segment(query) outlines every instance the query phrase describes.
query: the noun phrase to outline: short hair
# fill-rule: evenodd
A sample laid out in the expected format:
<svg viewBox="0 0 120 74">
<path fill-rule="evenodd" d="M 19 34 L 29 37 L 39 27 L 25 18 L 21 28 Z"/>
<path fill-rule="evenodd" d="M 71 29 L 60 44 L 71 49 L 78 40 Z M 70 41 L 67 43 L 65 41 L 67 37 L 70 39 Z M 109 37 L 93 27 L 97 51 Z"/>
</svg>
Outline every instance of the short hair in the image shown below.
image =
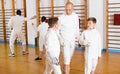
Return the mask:
<svg viewBox="0 0 120 74">
<path fill-rule="evenodd" d="M 92 21 L 94 23 L 98 22 L 97 21 L 95 17 L 91 17 L 86 20 L 88 21 Z"/>
<path fill-rule="evenodd" d="M 65 5 L 70 5 L 74 6 L 72 2 L 68 2 L 64 5 L 67 6 Z"/>
<path fill-rule="evenodd" d="M 20 9 L 19 8 L 16 12 L 17 15 L 21 15 L 21 13 L 22 13 Z"/>
<path fill-rule="evenodd" d="M 48 19 L 48 23 L 50 29 L 51 28 L 58 22 L 58 17 L 52 17 Z"/>
<path fill-rule="evenodd" d="M 41 19 L 42 22 L 46 21 L 46 17 L 44 16 L 42 16 Z"/>
</svg>

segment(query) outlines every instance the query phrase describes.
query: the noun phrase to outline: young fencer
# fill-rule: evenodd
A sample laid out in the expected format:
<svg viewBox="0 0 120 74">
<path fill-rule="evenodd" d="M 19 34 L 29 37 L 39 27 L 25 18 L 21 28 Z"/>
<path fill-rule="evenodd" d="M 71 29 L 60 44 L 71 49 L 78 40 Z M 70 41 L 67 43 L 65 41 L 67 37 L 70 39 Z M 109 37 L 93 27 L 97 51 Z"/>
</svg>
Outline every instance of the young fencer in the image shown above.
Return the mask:
<svg viewBox="0 0 120 74">
<path fill-rule="evenodd" d="M 44 72 L 44 74 L 51 74 L 53 70 L 54 74 L 61 74 L 61 71 L 59 62 L 60 48 L 60 43 L 59 38 L 57 33 L 58 27 L 58 18 L 56 17 L 52 17 L 51 19 L 50 17 L 48 21 L 49 29 L 46 35 L 45 41 L 46 55 L 46 68 Z"/>
<path fill-rule="evenodd" d="M 36 16 L 34 16 L 30 18 L 26 18 L 20 15 L 22 14 L 21 10 L 18 9 L 16 12 L 16 16 L 11 17 L 11 18 L 8 23 L 8 27 L 11 29 L 12 29 L 9 41 L 10 51 L 10 55 L 8 55 L 14 57 L 15 56 L 14 49 L 14 43 L 16 38 L 17 38 L 22 41 L 22 52 L 24 56 L 26 53 L 26 42 L 25 37 L 22 31 L 22 28 L 24 21 L 30 20 L 36 18 Z"/>
<path fill-rule="evenodd" d="M 42 55 L 45 43 L 45 36 L 47 32 L 48 28 L 48 23 L 46 23 L 46 17 L 44 16 L 41 17 L 41 21 L 42 23 L 36 28 L 33 23 L 33 28 L 34 28 L 37 33 L 38 31 L 39 36 L 38 34 L 39 38 L 39 48 L 40 52 L 39 53 L 35 59 L 36 60 L 42 60 Z"/>
<path fill-rule="evenodd" d="M 87 30 L 83 31 L 80 37 L 80 44 L 85 46 L 85 74 L 95 74 L 95 72 L 96 66 L 98 62 L 98 58 L 101 57 L 101 48 L 102 50 L 101 43 L 101 39 L 100 34 L 96 29 L 95 27 L 96 23 L 96 18 L 92 17 L 90 17 L 89 19 L 88 17 L 87 24 Z"/>
</svg>

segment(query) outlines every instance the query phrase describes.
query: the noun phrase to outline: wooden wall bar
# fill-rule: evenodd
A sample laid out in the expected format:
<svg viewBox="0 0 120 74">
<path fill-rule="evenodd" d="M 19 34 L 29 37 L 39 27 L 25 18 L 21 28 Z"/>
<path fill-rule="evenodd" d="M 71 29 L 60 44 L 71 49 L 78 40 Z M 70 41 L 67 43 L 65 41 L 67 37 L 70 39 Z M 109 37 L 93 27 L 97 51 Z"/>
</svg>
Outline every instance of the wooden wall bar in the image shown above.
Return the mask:
<svg viewBox="0 0 120 74">
<path fill-rule="evenodd" d="M 51 16 L 54 17 L 54 0 L 51 0 Z"/>
<path fill-rule="evenodd" d="M 15 16 L 15 0 L 12 0 L 12 15 Z"/>
<path fill-rule="evenodd" d="M 37 25 L 41 24 L 40 23 L 40 11 L 41 13 L 40 8 L 40 0 L 36 0 L 36 8 L 37 20 Z"/>
<path fill-rule="evenodd" d="M 26 44 L 28 44 L 28 38 L 27 27 L 27 23 L 26 21 L 24 25 L 25 27 L 25 32 Z M 26 0 L 23 0 L 23 4 L 24 12 L 24 17 L 28 16 L 27 15 L 26 8 Z"/>
<path fill-rule="evenodd" d="M 106 0 L 106 48 L 108 52 L 108 0 Z"/>
<path fill-rule="evenodd" d="M 3 27 L 4 38 L 4 42 L 6 42 L 6 29 L 5 25 L 6 27 L 5 15 L 5 11 L 4 4 L 4 0 L 1 1 L 2 9 L 2 15 Z"/>
<path fill-rule="evenodd" d="M 119 39 L 120 35 L 120 29 L 119 31 L 120 27 L 120 24 L 116 25 L 114 23 L 114 14 L 120 14 L 120 2 L 111 2 L 110 0 L 106 0 L 106 48 L 109 49 L 115 49 L 120 50 L 120 37 Z"/>
<path fill-rule="evenodd" d="M 84 0 L 84 29 L 88 28 L 87 27 L 87 0 Z"/>
</svg>

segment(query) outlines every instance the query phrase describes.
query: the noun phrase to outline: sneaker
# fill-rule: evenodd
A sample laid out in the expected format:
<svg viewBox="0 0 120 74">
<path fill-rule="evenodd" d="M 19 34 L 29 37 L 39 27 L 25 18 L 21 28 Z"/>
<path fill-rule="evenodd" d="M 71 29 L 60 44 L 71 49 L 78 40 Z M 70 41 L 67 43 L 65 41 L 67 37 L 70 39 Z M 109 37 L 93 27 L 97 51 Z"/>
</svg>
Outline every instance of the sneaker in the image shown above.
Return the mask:
<svg viewBox="0 0 120 74">
<path fill-rule="evenodd" d="M 24 51 L 22 51 L 23 56 L 24 55 L 28 54 L 28 52 Z"/>
<path fill-rule="evenodd" d="M 14 53 L 10 53 L 9 56 L 10 57 L 15 57 L 15 54 Z"/>
<path fill-rule="evenodd" d="M 43 59 L 38 57 L 34 59 L 37 61 L 37 60 L 41 60 Z"/>
</svg>

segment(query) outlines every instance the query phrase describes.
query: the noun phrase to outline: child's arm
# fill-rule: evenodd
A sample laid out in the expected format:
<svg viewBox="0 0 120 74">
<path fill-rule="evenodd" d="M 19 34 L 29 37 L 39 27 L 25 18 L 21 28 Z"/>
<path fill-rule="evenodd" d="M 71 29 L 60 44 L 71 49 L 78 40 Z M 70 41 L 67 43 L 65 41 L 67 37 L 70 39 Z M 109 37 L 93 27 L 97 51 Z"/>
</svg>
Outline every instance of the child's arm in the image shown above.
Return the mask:
<svg viewBox="0 0 120 74">
<path fill-rule="evenodd" d="M 58 37 L 60 44 L 63 48 L 64 45 L 64 41 L 62 37 L 59 32 L 59 30 L 57 30 L 56 33 Z"/>
<path fill-rule="evenodd" d="M 50 59 L 52 60 L 52 64 L 57 65 L 59 65 L 59 59 L 57 58 L 53 49 L 54 49 L 54 47 L 53 43 L 52 43 L 54 39 L 53 38 L 50 34 L 49 36 L 46 36 L 45 43 L 45 44 L 47 55 L 49 55 Z"/>
<path fill-rule="evenodd" d="M 28 21 L 36 18 L 38 16 L 35 15 L 30 18 L 28 17 L 24 17 L 24 21 Z"/>
<path fill-rule="evenodd" d="M 7 25 L 11 31 L 12 27 L 13 28 L 12 18 L 11 17 Z"/>
<path fill-rule="evenodd" d="M 80 36 L 79 43 L 80 45 L 89 46 L 90 45 L 90 41 L 89 43 L 88 39 L 86 39 L 86 37 L 83 31 Z"/>
<path fill-rule="evenodd" d="M 37 33 L 37 26 L 36 28 L 33 22 L 32 24 L 33 28 Z"/>
<path fill-rule="evenodd" d="M 102 48 L 101 37 L 99 33 L 98 40 L 98 57 L 101 57 L 102 52 Z"/>
</svg>

